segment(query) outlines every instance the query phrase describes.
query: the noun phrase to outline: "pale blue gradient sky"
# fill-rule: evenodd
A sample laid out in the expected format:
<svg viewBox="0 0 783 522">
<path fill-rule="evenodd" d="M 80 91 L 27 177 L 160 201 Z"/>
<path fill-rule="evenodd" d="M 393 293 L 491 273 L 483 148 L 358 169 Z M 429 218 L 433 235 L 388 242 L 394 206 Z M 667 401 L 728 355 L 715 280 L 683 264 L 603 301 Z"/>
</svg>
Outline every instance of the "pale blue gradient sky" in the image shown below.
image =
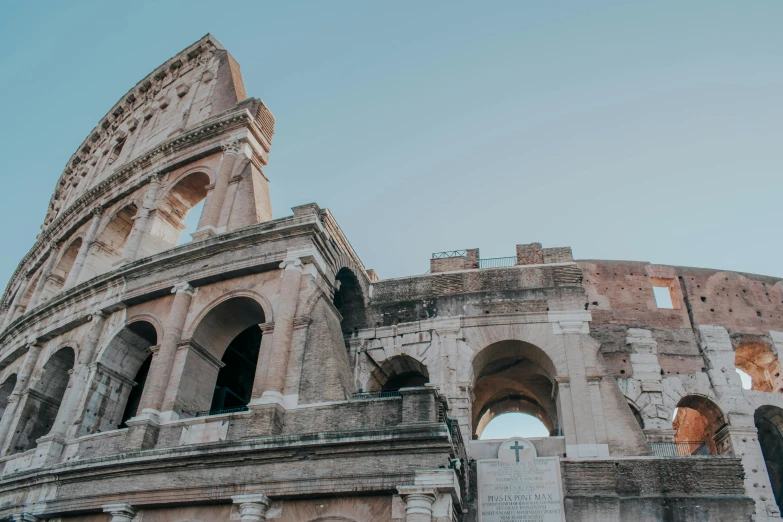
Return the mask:
<svg viewBox="0 0 783 522">
<path fill-rule="evenodd" d="M 731 269 L 782 276 L 780 241 L 783 135 L 783 2 L 523 2 L 502 2 L 196 2 L 7 2 L 0 18 L 0 104 L 3 123 L 0 138 L 2 254 L 0 278 L 4 283 L 33 242 L 55 183 L 71 154 L 113 103 L 149 71 L 209 31 L 216 36 L 240 62 L 248 94 L 264 98 L 278 120 L 268 169 L 275 218 L 289 215 L 291 206 L 314 200 L 332 210 L 364 262 L 383 278 L 425 272 L 431 251 L 479 246 L 483 257 L 514 255 L 514 244 L 539 241 L 546 246 L 571 245 L 577 258 L 627 259 Z"/>
</svg>

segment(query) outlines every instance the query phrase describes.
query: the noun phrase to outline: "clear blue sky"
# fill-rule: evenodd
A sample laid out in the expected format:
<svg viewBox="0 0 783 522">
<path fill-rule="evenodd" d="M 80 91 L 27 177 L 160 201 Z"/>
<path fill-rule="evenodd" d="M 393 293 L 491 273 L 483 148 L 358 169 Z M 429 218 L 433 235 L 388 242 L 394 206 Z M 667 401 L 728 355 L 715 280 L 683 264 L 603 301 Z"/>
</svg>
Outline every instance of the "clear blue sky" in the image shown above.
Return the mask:
<svg viewBox="0 0 783 522">
<path fill-rule="evenodd" d="M 431 251 L 479 246 L 483 257 L 514 255 L 514 244 L 539 241 L 546 246 L 572 246 L 578 258 L 626 259 L 731 269 L 783 276 L 781 237 L 783 181 L 783 1 L 733 2 L 529 2 L 517 0 L 505 2 L 178 2 L 6 2 L 0 20 L 0 115 L 0 149 L 2 244 L 0 279 L 4 283 L 33 243 L 55 183 L 72 153 L 112 104 L 149 71 L 209 31 L 216 36 L 240 62 L 248 94 L 265 99 L 278 121 L 268 169 L 275 217 L 288 216 L 293 205 L 314 201 L 332 210 L 365 263 L 383 278 L 425 272 Z"/>
</svg>

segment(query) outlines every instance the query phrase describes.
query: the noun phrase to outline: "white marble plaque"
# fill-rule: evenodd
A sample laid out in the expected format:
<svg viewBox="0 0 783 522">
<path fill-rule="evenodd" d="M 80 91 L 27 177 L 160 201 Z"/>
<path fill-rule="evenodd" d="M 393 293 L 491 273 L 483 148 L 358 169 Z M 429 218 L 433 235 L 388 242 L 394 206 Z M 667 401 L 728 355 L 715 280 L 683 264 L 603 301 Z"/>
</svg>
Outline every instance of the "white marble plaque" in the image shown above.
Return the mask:
<svg viewBox="0 0 783 522">
<path fill-rule="evenodd" d="M 538 457 L 535 449 L 531 443 L 521 438 L 514 438 L 504 441 L 500 446 L 497 459 L 482 459 L 478 461 L 479 515 L 479 522 L 565 522 L 560 464 L 558 457 Z"/>
</svg>

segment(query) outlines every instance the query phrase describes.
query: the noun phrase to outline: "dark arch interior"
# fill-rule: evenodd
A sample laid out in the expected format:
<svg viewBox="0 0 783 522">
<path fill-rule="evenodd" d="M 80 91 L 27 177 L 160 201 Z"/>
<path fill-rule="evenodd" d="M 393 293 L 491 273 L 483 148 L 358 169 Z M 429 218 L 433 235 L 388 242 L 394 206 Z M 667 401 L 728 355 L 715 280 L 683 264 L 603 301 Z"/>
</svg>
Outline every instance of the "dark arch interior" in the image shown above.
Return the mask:
<svg viewBox="0 0 783 522">
<path fill-rule="evenodd" d="M 508 340 L 492 344 L 480 352 L 473 361 L 475 399 L 473 405 L 472 419 L 473 423 L 473 437 L 478 440 L 485 428 L 493 418 L 506 413 L 516 412 L 530 415 L 540 420 L 553 436 L 560 433 L 557 410 L 556 393 L 552 378 L 555 373 L 555 368 L 550 358 L 539 348 L 531 344 L 513 340 Z"/>
<path fill-rule="evenodd" d="M 403 387 L 422 386 L 429 382 L 429 374 L 426 366 L 415 359 L 407 355 L 400 355 L 389 358 L 383 364 L 374 371 L 367 385 L 367 391 L 396 391 Z"/>
<path fill-rule="evenodd" d="M 27 394 L 16 433 L 14 433 L 10 453 L 24 452 L 35 447 L 37 439 L 47 434 L 53 425 L 70 377 L 69 372 L 73 367 L 75 359 L 75 354 L 73 348 L 67 347 L 59 350 L 47 360 L 38 376 L 38 380 L 32 388 L 35 392 Z"/>
<path fill-rule="evenodd" d="M 758 409 L 755 414 L 755 424 L 758 431 L 758 438 L 765 461 L 774 497 L 779 508 L 783 505 L 783 409 L 767 406 Z"/>
<path fill-rule="evenodd" d="M 337 274 L 336 279 L 339 287 L 335 292 L 333 303 L 342 316 L 341 329 L 344 335 L 348 335 L 357 330 L 366 327 L 366 317 L 364 301 L 360 285 L 356 275 L 350 270 L 346 268 L 342 268 Z"/>
<path fill-rule="evenodd" d="M 203 368 L 203 372 L 214 371 L 211 375 L 186 376 L 182 378 L 214 379 L 215 383 L 211 397 L 195 397 L 193 403 L 200 404 L 211 414 L 245 407 L 250 401 L 259 355 L 262 336 L 260 325 L 265 322 L 265 315 L 259 303 L 250 297 L 241 296 L 229 299 L 219 304 L 209 311 L 199 323 L 192 336 L 193 341 L 221 360 L 224 365 L 220 370 Z"/>
<path fill-rule="evenodd" d="M 17 378 L 17 374 L 13 374 L 6 379 L 0 387 L 0 418 L 2 418 L 3 413 L 4 413 L 8 403 L 8 400 L 16 384 Z"/>
<path fill-rule="evenodd" d="M 243 331 L 232 340 L 221 359 L 225 366 L 219 370 L 211 405 L 210 411 L 218 411 L 245 407 L 250 401 L 260 348 L 262 333 L 259 325 L 252 325 Z"/>
</svg>

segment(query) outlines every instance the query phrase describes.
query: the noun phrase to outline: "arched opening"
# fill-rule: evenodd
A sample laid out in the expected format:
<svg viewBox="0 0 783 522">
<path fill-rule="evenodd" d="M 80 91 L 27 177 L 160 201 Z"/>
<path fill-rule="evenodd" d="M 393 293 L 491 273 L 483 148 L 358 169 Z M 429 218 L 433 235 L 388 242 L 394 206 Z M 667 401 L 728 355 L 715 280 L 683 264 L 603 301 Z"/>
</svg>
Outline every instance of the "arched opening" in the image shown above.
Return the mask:
<svg viewBox="0 0 783 522">
<path fill-rule="evenodd" d="M 672 426 L 676 433 L 674 438 L 678 455 L 689 455 L 707 453 L 711 455 L 731 454 L 728 437 L 721 430 L 727 425 L 724 415 L 718 406 L 708 398 L 698 395 L 689 395 L 684 397 L 678 402 Z"/>
<path fill-rule="evenodd" d="M 519 413 L 536 417 L 546 428 L 551 436 L 560 433 L 556 401 L 556 388 L 553 382 L 555 371 L 554 365 L 549 357 L 540 349 L 532 344 L 513 340 L 495 343 L 485 348 L 474 358 L 473 365 L 475 399 L 473 403 L 472 420 L 475 440 L 481 438 L 484 430 L 493 419 L 507 413 Z"/>
<path fill-rule="evenodd" d="M 93 275 L 100 274 L 112 269 L 114 265 L 122 260 L 124 247 L 132 230 L 134 219 L 137 213 L 137 208 L 135 204 L 129 204 L 116 213 L 102 231 L 97 239 L 91 246 L 91 254 L 88 264 L 92 266 Z"/>
<path fill-rule="evenodd" d="M 347 268 L 341 268 L 337 274 L 335 284 L 336 288 L 333 301 L 334 305 L 342 316 L 341 327 L 344 336 L 350 336 L 353 332 L 366 326 L 366 320 L 365 305 L 363 296 L 359 282 L 355 274 Z"/>
<path fill-rule="evenodd" d="M 70 375 L 75 359 L 75 354 L 72 348 L 67 347 L 59 350 L 50 357 L 38 374 L 35 385 L 26 391 L 19 421 L 10 446 L 10 453 L 24 452 L 37 446 L 35 441 L 49 432 L 54 422 L 68 384 Z"/>
<path fill-rule="evenodd" d="M 79 425 L 78 436 L 99 432 L 112 430 L 125 426 L 126 421 L 136 415 L 145 384 L 152 358 L 152 347 L 157 344 L 158 334 L 154 326 L 149 322 L 141 320 L 128 324 L 114 336 L 99 356 L 95 369 L 86 404 L 81 418 L 77 421 Z"/>
<path fill-rule="evenodd" d="M 16 384 L 17 378 L 17 374 L 11 374 L 0 386 L 0 420 L 3 415 L 8 404 L 8 401 L 13 390 Z"/>
<path fill-rule="evenodd" d="M 758 439 L 762 450 L 774 497 L 779 509 L 783 509 L 783 409 L 772 406 L 762 406 L 754 413 L 755 423 L 758 433 Z"/>
<path fill-rule="evenodd" d="M 628 405 L 635 419 L 641 428 L 644 429 L 644 421 L 639 410 L 635 405 L 628 402 Z"/>
<path fill-rule="evenodd" d="M 195 172 L 184 177 L 175 183 L 160 201 L 151 217 L 150 237 L 146 243 L 148 250 L 142 255 L 149 255 L 191 241 L 190 234 L 196 231 L 200 214 L 203 207 L 203 203 L 207 195 L 210 182 L 209 176 L 203 172 Z"/>
<path fill-rule="evenodd" d="M 36 287 L 40 278 L 41 270 L 37 270 L 39 271 L 30 279 L 30 282 L 24 290 L 24 293 L 19 301 L 20 309 L 26 312 L 28 307 L 31 305 L 31 301 Z"/>
<path fill-rule="evenodd" d="M 768 392 L 783 392 L 783 369 L 776 355 L 765 345 L 758 343 L 747 343 L 738 347 L 735 353 L 735 367 L 751 377 L 751 389 Z"/>
<path fill-rule="evenodd" d="M 75 238 L 64 250 L 60 258 L 46 282 L 46 293 L 50 296 L 55 295 L 61 291 L 66 281 L 75 261 L 82 244 L 82 238 Z"/>
<path fill-rule="evenodd" d="M 385 361 L 377 368 L 373 371 L 367 384 L 367 392 L 388 391 L 397 391 L 401 388 L 407 387 L 422 386 L 429 382 L 429 374 L 425 365 L 413 358 L 407 355 L 398 355 L 390 358 Z"/>
<path fill-rule="evenodd" d="M 203 413 L 215 414 L 229 410 L 244 409 L 250 400 L 259 356 L 262 334 L 259 325 L 265 323 L 265 314 L 260 304 L 252 298 L 243 296 L 227 299 L 210 310 L 199 323 L 190 340 L 191 347 L 184 365 L 177 408 L 185 417 Z M 198 379 L 204 386 L 183 386 L 191 379 Z"/>
<path fill-rule="evenodd" d="M 549 429 L 537 418 L 529 414 L 510 411 L 496 416 L 483 428 L 480 440 L 503 439 L 515 437 L 534 438 L 545 437 L 549 437 Z"/>
</svg>

